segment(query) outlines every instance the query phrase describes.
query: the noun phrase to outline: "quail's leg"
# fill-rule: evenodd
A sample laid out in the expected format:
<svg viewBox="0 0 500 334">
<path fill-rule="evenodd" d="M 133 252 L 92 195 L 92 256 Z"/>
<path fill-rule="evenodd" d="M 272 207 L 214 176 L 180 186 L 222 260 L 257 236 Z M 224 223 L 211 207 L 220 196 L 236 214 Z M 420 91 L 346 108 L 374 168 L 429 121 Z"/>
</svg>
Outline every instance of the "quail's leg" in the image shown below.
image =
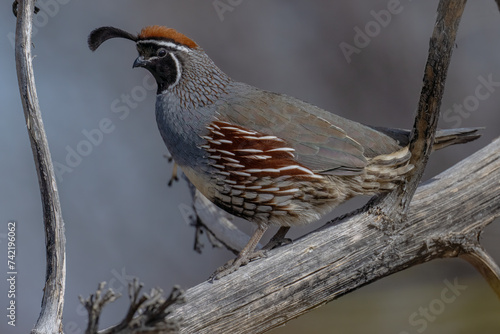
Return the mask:
<svg viewBox="0 0 500 334">
<path fill-rule="evenodd" d="M 163 156 L 167 159 L 168 163 L 174 162 L 172 163 L 174 163 L 171 177 L 168 183 L 169 188 L 173 183 L 174 181 L 178 181 L 179 180 L 178 175 L 178 166 L 171 155 L 166 154 Z"/>
<path fill-rule="evenodd" d="M 178 177 L 177 172 L 178 165 L 177 165 L 174 160 L 173 170 L 172 171 L 172 175 L 168 183 L 168 186 L 171 186 L 174 181 L 178 181 Z"/>
<path fill-rule="evenodd" d="M 290 228 L 290 226 L 281 226 L 274 236 L 270 239 L 270 241 L 261 249 L 265 251 L 270 250 L 279 246 L 291 243 L 293 241 L 289 238 L 285 238 L 286 235 Z"/>
<path fill-rule="evenodd" d="M 260 240 L 267 229 L 268 225 L 263 224 L 259 224 L 257 229 L 252 236 L 247 244 L 240 252 L 236 258 L 230 261 L 224 265 L 220 267 L 211 275 L 209 279 L 210 281 L 217 280 L 231 273 L 236 271 L 241 266 L 248 264 L 252 260 L 260 258 L 265 256 L 263 251 L 254 252 L 255 248 Z"/>
</svg>

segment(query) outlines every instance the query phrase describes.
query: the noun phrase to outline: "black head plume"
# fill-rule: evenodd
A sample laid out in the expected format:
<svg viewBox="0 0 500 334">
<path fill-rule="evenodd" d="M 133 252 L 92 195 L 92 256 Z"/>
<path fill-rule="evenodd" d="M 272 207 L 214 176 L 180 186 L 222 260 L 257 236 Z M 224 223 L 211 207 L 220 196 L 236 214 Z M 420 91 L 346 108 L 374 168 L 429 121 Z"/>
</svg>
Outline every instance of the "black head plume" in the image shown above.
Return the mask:
<svg viewBox="0 0 500 334">
<path fill-rule="evenodd" d="M 94 51 L 104 42 L 109 39 L 114 38 L 123 38 L 131 40 L 135 42 L 138 40 L 138 37 L 131 34 L 123 30 L 113 27 L 101 27 L 96 29 L 91 32 L 88 38 L 88 43 L 90 50 Z"/>
</svg>

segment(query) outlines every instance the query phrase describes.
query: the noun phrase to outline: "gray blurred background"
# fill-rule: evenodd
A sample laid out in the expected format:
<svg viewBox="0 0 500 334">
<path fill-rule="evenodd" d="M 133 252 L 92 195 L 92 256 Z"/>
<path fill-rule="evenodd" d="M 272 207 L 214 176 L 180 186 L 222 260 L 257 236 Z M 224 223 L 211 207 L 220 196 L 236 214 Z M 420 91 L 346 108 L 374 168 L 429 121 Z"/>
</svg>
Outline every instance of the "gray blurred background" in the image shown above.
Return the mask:
<svg viewBox="0 0 500 334">
<path fill-rule="evenodd" d="M 86 45 L 88 33 L 98 26 L 112 25 L 134 33 L 151 24 L 167 25 L 181 31 L 201 45 L 219 67 L 235 79 L 266 89 L 294 96 L 346 117 L 368 124 L 411 128 L 421 86 L 423 72 L 438 1 L 402 1 L 392 9 L 393 1 L 322 1 L 152 0 L 146 1 L 38 0 L 41 11 L 35 18 L 34 63 L 37 87 L 52 157 L 58 168 L 58 185 L 66 227 L 67 249 L 67 283 L 64 321 L 66 333 L 84 333 L 87 317 L 77 298 L 94 292 L 99 282 L 108 281 L 114 289 L 126 293 L 126 282 L 136 276 L 149 288 L 158 286 L 168 291 L 176 283 L 186 289 L 206 279 L 215 269 L 234 255 L 225 250 L 212 249 L 207 241 L 202 255 L 193 252 L 194 230 L 184 220 L 179 208 L 191 202 L 184 181 L 167 188 L 172 166 L 163 157 L 167 152 L 158 132 L 154 116 L 155 89 L 146 70 L 131 68 L 136 55 L 133 42 L 122 40 L 109 41 L 93 54 Z M 484 280 L 466 263 L 457 259 L 448 259 L 417 266 L 386 278 L 339 299 L 277 329 L 272 333 L 498 333 L 500 326 L 500 303 Z M 39 190 L 18 90 L 12 41 L 15 24 L 9 1 L 4 1 L 0 16 L 0 97 L 2 104 L 0 119 L 0 269 L 7 273 L 6 233 L 8 220 L 17 221 L 17 327 L 7 326 L 5 307 L 0 319 L 0 333 L 25 333 L 31 329 L 39 313 L 45 271 L 44 242 Z M 500 82 L 500 15 L 494 1 L 469 1 L 460 26 L 446 86 L 440 128 L 486 126 L 481 139 L 465 146 L 453 147 L 432 155 L 425 178 L 433 176 L 486 145 L 497 136 L 499 126 L 500 84 L 479 90 L 489 96 L 477 98 L 475 89 L 485 81 Z M 482 242 L 495 259 L 500 263 L 500 224 L 495 222 L 483 232 Z M 102 316 L 101 329 L 123 319 L 128 303 L 127 296 L 106 308 Z M 458 292 L 453 302 L 445 303 L 440 299 L 444 288 L 454 282 L 467 287 Z M 89 146 L 85 135 L 102 126 L 109 130 Z M 363 204 L 366 199 L 358 199 L 338 209 L 322 221 Z M 7 283 L 4 278 L 0 282 L 0 305 L 7 306 Z M 389 6 L 394 12 L 379 24 L 375 19 Z M 367 29 L 370 36 L 366 40 L 355 39 L 356 31 Z M 295 230 L 290 235 L 300 236 L 320 224 Z M 348 44 L 358 51 L 346 57 L 341 48 Z M 79 159 L 69 152 L 83 152 Z M 455 106 L 464 106 L 461 114 Z"/>
</svg>

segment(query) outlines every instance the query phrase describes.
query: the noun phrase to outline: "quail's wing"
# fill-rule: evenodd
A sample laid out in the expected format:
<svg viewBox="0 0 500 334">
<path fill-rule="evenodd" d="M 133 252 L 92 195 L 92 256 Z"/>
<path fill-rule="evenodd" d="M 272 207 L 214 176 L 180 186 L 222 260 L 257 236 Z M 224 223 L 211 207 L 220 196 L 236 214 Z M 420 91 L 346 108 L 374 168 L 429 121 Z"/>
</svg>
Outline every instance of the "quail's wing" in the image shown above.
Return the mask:
<svg viewBox="0 0 500 334">
<path fill-rule="evenodd" d="M 242 93 L 219 106 L 225 111 L 220 114 L 228 118 L 224 120 L 254 131 L 275 136 L 284 140 L 294 151 L 295 158 L 298 163 L 318 173 L 340 175 L 359 173 L 367 165 L 364 143 L 360 143 L 359 137 L 364 141 L 372 141 L 369 135 L 377 135 L 377 131 L 335 115 L 296 99 L 282 95 L 250 88 L 241 88 Z M 348 134 L 345 128 L 357 134 L 357 140 Z M 369 147 L 369 156 L 376 155 Z M 364 131 L 368 131 L 365 135 Z"/>
</svg>

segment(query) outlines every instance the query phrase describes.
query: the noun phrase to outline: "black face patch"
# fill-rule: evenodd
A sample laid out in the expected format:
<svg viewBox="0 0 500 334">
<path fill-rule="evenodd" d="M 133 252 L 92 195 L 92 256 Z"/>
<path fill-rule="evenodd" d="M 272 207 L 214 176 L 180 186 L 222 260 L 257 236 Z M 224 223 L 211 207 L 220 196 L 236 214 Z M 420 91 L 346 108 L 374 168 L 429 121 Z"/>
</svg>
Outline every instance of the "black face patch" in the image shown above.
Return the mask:
<svg viewBox="0 0 500 334">
<path fill-rule="evenodd" d="M 158 89 L 157 94 L 158 94 L 169 88 L 171 86 L 177 81 L 177 77 L 180 70 L 177 66 L 177 64 L 173 57 L 176 57 L 169 52 L 165 57 L 161 58 L 157 58 L 153 59 L 151 63 L 147 68 L 152 73 L 156 80 L 158 85 Z"/>
<path fill-rule="evenodd" d="M 163 45 L 160 45 L 153 42 L 151 43 L 141 43 L 137 45 L 137 48 L 140 56 L 142 56 L 147 63 L 144 67 L 150 71 L 157 81 L 158 87 L 157 95 L 176 83 L 181 70 L 181 65 L 180 61 L 176 61 L 177 57 L 173 53 L 179 50 Z"/>
</svg>

